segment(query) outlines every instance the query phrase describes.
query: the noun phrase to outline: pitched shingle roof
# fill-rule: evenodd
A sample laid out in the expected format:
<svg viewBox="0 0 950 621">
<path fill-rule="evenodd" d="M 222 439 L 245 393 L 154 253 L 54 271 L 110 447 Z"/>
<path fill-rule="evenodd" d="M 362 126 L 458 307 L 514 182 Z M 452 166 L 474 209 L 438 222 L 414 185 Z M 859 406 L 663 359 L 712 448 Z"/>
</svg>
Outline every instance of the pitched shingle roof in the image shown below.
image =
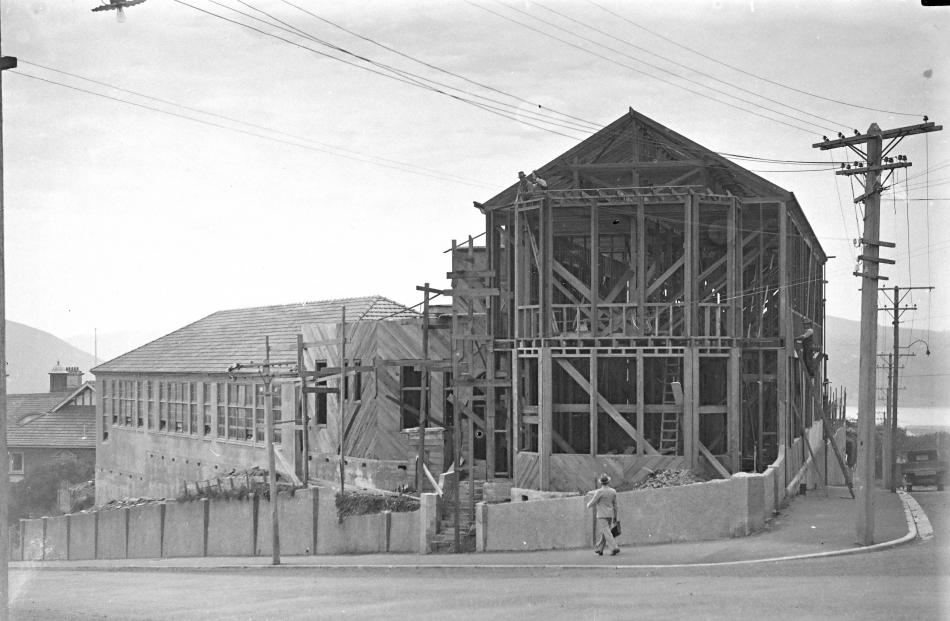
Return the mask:
<svg viewBox="0 0 950 621">
<path fill-rule="evenodd" d="M 74 395 L 78 391 L 66 391 L 62 392 L 25 394 L 12 394 L 7 396 L 7 443 L 10 448 L 36 448 L 49 447 L 72 448 L 95 448 L 95 406 L 62 405 L 65 400 Z"/>
<path fill-rule="evenodd" d="M 358 320 L 379 320 L 389 318 L 395 314 L 415 316 L 416 312 L 385 297 L 371 296 L 294 304 L 219 311 L 92 369 L 92 373 L 224 373 L 230 365 L 237 362 L 260 361 L 264 359 L 264 337 L 270 337 L 271 357 L 277 360 L 296 359 L 296 340 L 303 324 L 339 321 L 344 306 L 348 323 Z"/>
</svg>

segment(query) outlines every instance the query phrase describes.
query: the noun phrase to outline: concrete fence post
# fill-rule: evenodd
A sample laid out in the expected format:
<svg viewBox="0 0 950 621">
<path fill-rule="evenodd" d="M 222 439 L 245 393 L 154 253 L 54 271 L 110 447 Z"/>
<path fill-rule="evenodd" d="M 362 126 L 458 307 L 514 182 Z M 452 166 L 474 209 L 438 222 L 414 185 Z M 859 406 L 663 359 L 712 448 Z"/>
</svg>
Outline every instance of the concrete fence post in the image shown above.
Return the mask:
<svg viewBox="0 0 950 621">
<path fill-rule="evenodd" d="M 432 550 L 432 544 L 436 531 L 438 517 L 437 500 L 437 495 L 433 493 L 424 493 L 420 495 L 420 502 L 419 517 L 420 521 L 419 530 L 419 554 L 429 554 Z"/>
<path fill-rule="evenodd" d="M 317 487 L 309 487 L 308 489 L 310 494 L 312 506 L 311 514 L 312 516 L 312 525 L 311 540 L 310 555 L 317 555 L 317 550 L 319 530 L 318 528 L 319 520 L 319 495 L 320 489 Z"/>
<path fill-rule="evenodd" d="M 486 552 L 488 539 L 488 519 L 489 507 L 487 503 L 483 502 L 478 502 L 475 507 L 476 545 L 476 552 Z"/>
</svg>

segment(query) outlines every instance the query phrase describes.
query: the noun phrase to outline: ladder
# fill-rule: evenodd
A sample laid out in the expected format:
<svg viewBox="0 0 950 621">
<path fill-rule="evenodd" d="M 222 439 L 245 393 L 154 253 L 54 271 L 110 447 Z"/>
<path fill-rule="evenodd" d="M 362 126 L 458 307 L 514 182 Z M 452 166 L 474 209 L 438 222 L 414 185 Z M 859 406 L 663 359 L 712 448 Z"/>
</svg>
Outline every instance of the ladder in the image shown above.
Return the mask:
<svg viewBox="0 0 950 621">
<path fill-rule="evenodd" d="M 658 450 L 660 454 L 677 454 L 679 442 L 680 416 L 678 409 L 671 411 L 665 409 L 662 413 L 661 418 L 660 441 Z M 679 360 L 675 358 L 666 358 L 663 381 L 664 388 L 663 401 L 663 406 L 677 405 L 677 401 L 681 401 L 681 395 L 677 398 L 674 388 L 674 383 L 678 383 Z"/>
</svg>

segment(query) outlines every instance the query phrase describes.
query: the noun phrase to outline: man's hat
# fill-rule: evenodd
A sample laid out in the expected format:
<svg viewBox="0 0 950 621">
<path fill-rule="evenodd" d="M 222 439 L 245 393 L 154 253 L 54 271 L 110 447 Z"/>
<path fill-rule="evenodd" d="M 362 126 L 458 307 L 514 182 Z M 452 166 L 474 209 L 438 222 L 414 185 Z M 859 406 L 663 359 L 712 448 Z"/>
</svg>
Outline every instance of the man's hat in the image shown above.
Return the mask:
<svg viewBox="0 0 950 621">
<path fill-rule="evenodd" d="M 609 483 L 611 479 L 610 478 L 606 473 L 604 473 L 600 476 L 599 480 L 601 484 L 605 484 Z"/>
</svg>

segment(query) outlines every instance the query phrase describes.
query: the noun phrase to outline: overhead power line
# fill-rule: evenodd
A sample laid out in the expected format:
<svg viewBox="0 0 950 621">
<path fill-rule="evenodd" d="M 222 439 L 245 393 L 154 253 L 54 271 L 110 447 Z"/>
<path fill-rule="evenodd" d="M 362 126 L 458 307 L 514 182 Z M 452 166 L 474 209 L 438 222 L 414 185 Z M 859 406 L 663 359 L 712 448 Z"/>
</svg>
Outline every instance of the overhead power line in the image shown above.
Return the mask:
<svg viewBox="0 0 950 621">
<path fill-rule="evenodd" d="M 546 31 L 503 14 L 469 0 L 464 0 L 470 5 L 527 29 L 584 52 L 630 70 L 647 76 L 683 90 L 771 121 L 785 125 L 814 136 L 815 131 L 765 115 L 750 109 L 730 103 L 627 64 L 616 59 L 578 45 Z M 595 45 L 606 49 L 613 53 L 632 59 L 637 62 L 698 86 L 796 121 L 807 123 L 823 129 L 830 129 L 767 107 L 757 103 L 698 82 L 647 62 L 615 49 L 593 41 Z M 507 8 L 526 15 L 532 19 L 552 26 L 561 30 L 566 30 L 516 8 L 501 4 Z M 591 40 L 574 33 L 569 33 L 583 40 L 591 42 Z"/>
<path fill-rule="evenodd" d="M 577 24 L 637 50 L 655 57 L 679 67 L 696 73 L 711 80 L 751 95 L 758 97 L 775 104 L 840 127 L 847 127 L 848 123 L 842 123 L 802 109 L 776 99 L 771 98 L 759 92 L 754 91 L 704 72 L 694 67 L 677 61 L 643 47 L 634 44 L 599 28 L 592 26 L 566 14 L 536 2 L 535 6 L 554 14 L 573 23 Z M 807 119 L 796 119 L 810 123 Z"/>
<path fill-rule="evenodd" d="M 185 6 L 210 16 L 255 32 L 293 46 L 365 71 L 409 85 L 443 95 L 502 117 L 522 123 L 529 126 L 573 140 L 578 140 L 577 136 L 569 135 L 540 123 L 553 124 L 549 121 L 526 118 L 521 110 L 507 111 L 486 103 L 448 92 L 434 85 L 434 81 L 382 64 L 329 43 L 307 36 L 306 38 L 335 51 L 356 59 L 360 62 L 338 57 L 254 26 L 196 6 L 182 0 L 173 0 L 179 4 Z M 276 26 L 233 8 L 208 0 L 214 3 L 249 18 L 286 31 L 286 27 Z M 290 30 L 296 36 L 302 36 L 297 32 Z"/>
<path fill-rule="evenodd" d="M 827 97 L 805 90 L 794 87 L 745 70 L 710 56 L 680 43 L 672 39 L 645 27 L 616 12 L 611 10 L 592 0 L 587 0 L 588 3 L 650 34 L 689 52 L 743 74 L 791 91 L 825 101 L 865 110 L 897 115 L 922 117 L 924 113 L 907 113 L 875 108 Z"/>
<path fill-rule="evenodd" d="M 318 20 L 366 42 L 434 70 L 451 76 L 476 86 L 511 98 L 517 101 L 542 109 L 551 111 L 565 118 L 577 121 L 594 129 L 600 129 L 599 125 L 587 120 L 529 100 L 487 84 L 469 78 L 460 74 L 417 58 L 345 27 L 287 0 L 280 0 L 286 4 Z M 243 0 L 239 0 L 243 4 L 247 5 Z"/>
<path fill-rule="evenodd" d="M 365 154 L 359 152 L 314 141 L 307 138 L 272 129 L 265 126 L 250 123 L 222 115 L 185 106 L 169 101 L 117 87 L 45 66 L 18 59 L 20 63 L 27 64 L 92 82 L 124 92 L 199 114 L 206 114 L 215 118 L 259 129 L 292 139 L 286 139 L 230 126 L 114 96 L 28 73 L 21 70 L 13 70 L 13 74 L 128 105 L 228 131 L 356 161 L 455 183 L 459 183 L 475 187 L 492 187 L 488 184 L 468 179 L 454 175 L 404 162 Z"/>
</svg>

